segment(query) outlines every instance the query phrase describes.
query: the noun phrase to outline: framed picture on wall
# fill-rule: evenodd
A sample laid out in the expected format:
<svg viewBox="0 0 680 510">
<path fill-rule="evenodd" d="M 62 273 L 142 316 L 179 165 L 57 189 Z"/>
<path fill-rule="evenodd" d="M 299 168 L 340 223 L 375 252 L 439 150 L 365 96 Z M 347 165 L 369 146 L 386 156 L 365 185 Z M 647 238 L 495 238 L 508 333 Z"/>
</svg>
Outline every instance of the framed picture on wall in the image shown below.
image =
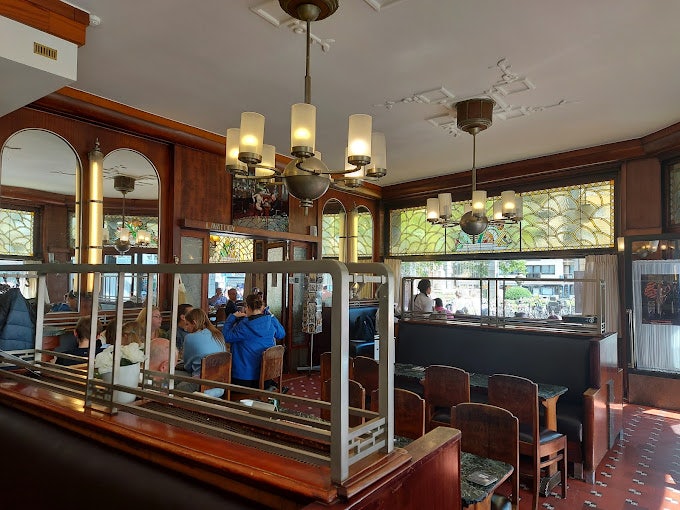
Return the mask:
<svg viewBox="0 0 680 510">
<path fill-rule="evenodd" d="M 289 196 L 286 185 L 269 183 L 252 179 L 234 178 L 233 183 L 232 216 L 234 225 L 257 229 L 288 232 Z M 254 260 L 263 260 L 257 258 Z"/>
</svg>

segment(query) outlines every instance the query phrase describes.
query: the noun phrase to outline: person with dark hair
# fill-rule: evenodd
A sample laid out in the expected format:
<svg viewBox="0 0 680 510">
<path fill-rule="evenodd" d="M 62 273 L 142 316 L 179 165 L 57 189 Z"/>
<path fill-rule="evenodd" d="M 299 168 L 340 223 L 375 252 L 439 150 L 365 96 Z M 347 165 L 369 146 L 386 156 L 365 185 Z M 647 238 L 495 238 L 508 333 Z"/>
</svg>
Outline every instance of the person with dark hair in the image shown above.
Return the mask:
<svg viewBox="0 0 680 510">
<path fill-rule="evenodd" d="M 65 351 L 63 353 L 87 358 L 89 355 L 89 347 L 91 335 L 91 316 L 84 316 L 79 319 L 73 331 L 75 337 L 77 342 L 77 346 L 71 350 Z M 59 357 L 56 359 L 56 364 L 67 366 L 84 363 L 82 362 L 84 361 Z M 97 339 L 95 355 L 102 351 L 103 349 L 101 341 Z M 94 332 L 96 337 L 98 332 Z"/>
<path fill-rule="evenodd" d="M 193 310 L 193 305 L 186 303 L 178 305 L 177 318 L 176 345 L 178 352 L 182 352 L 185 340 L 185 338 L 188 333 L 187 328 L 187 324 L 186 315 Z"/>
<path fill-rule="evenodd" d="M 78 295 L 75 291 L 70 291 L 64 295 L 64 301 L 60 303 L 55 304 L 50 308 L 50 312 L 78 312 Z"/>
<path fill-rule="evenodd" d="M 236 288 L 230 288 L 227 292 L 228 299 L 225 306 L 225 311 L 227 317 L 237 311 L 238 307 L 238 292 Z"/>
<path fill-rule="evenodd" d="M 285 337 L 285 331 L 276 317 L 264 313 L 264 303 L 261 297 L 255 294 L 250 294 L 245 301 L 245 311 L 232 313 L 225 322 L 223 329 L 224 338 L 226 342 L 231 344 L 232 360 L 232 383 L 249 387 L 258 387 L 262 354 L 266 349 L 275 345 L 275 340 L 279 340 Z"/>
<path fill-rule="evenodd" d="M 429 279 L 421 279 L 418 284 L 419 294 L 415 295 L 413 306 L 413 312 L 420 312 L 429 313 L 433 311 L 433 300 L 428 296 L 431 292 L 431 283 Z"/>
<path fill-rule="evenodd" d="M 441 298 L 435 298 L 434 301 L 434 306 L 433 311 L 440 314 L 445 314 L 447 319 L 448 318 L 452 318 L 454 317 L 450 310 L 449 310 L 443 306 L 443 302 Z"/>
</svg>

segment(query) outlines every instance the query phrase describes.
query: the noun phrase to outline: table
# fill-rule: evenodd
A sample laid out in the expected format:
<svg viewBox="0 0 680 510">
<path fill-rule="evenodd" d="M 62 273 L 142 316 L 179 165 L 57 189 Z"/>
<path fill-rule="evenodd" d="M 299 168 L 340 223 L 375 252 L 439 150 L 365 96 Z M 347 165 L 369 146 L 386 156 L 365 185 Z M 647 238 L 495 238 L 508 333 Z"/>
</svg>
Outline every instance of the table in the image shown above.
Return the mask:
<svg viewBox="0 0 680 510">
<path fill-rule="evenodd" d="M 494 491 L 512 474 L 514 470 L 512 466 L 503 462 L 479 456 L 466 452 L 461 452 L 460 469 L 461 493 L 463 508 L 478 510 L 489 509 L 491 497 Z M 493 483 L 483 486 L 468 480 L 468 476 L 478 471 L 489 475 L 497 479 Z"/>
<path fill-rule="evenodd" d="M 545 408 L 545 427 L 552 430 L 557 430 L 556 403 L 560 396 L 568 391 L 568 387 L 543 383 L 538 382 L 538 394 L 539 400 Z M 425 367 L 411 364 L 395 363 L 394 376 L 395 386 L 412 390 L 414 381 L 422 385 L 425 375 Z M 470 388 L 488 389 L 488 375 L 475 373 L 470 373 Z"/>
</svg>

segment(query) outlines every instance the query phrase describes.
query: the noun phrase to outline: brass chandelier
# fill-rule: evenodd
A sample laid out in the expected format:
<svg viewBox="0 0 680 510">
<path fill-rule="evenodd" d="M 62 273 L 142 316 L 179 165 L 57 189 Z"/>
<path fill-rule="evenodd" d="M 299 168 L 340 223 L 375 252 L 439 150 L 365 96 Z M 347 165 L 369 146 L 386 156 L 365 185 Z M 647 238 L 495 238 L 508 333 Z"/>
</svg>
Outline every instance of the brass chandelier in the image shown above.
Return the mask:
<svg viewBox="0 0 680 510">
<path fill-rule="evenodd" d="M 476 183 L 476 135 L 491 126 L 494 101 L 487 98 L 475 98 L 456 103 L 457 121 L 457 127 L 473 136 L 472 187 L 471 203 L 466 205 L 464 215 L 459 219 L 453 218 L 451 193 L 440 193 L 437 198 L 427 198 L 427 222 L 440 225 L 446 228 L 458 226 L 467 234 L 473 236 L 481 234 L 490 225 L 498 225 L 521 222 L 523 215 L 522 211 L 523 207 L 522 198 L 513 191 L 503 191 L 499 200 L 494 201 L 492 218 L 486 217 L 487 192 L 482 190 L 477 190 Z"/>
<path fill-rule="evenodd" d="M 346 164 L 343 170 L 329 170 L 316 149 L 316 108 L 311 102 L 310 50 L 311 46 L 311 22 L 322 20 L 332 15 L 338 9 L 338 0 L 279 0 L 280 7 L 292 17 L 306 23 L 306 65 L 304 103 L 291 105 L 291 153 L 294 157 L 280 174 L 274 165 L 275 147 L 263 145 L 265 117 L 255 112 L 242 112 L 240 128 L 227 129 L 226 169 L 237 178 L 261 179 L 285 183 L 290 194 L 300 200 L 301 207 L 308 208 L 327 191 L 331 183 L 331 175 L 343 175 L 342 183 L 350 188 L 360 186 L 365 178 L 378 178 L 386 175 L 385 136 L 381 133 L 372 133 L 372 119 L 370 115 L 354 114 L 349 116 L 348 141 L 346 151 Z M 280 175 L 280 180 L 275 178 Z"/>
</svg>

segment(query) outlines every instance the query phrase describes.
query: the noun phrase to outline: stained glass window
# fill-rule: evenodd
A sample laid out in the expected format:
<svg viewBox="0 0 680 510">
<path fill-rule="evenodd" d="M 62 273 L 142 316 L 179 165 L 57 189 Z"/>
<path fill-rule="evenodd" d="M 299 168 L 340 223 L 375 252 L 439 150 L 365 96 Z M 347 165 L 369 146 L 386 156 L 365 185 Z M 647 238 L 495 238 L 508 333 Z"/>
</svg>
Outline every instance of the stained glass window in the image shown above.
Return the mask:
<svg viewBox="0 0 680 510">
<path fill-rule="evenodd" d="M 358 229 L 357 233 L 358 255 L 359 260 L 367 258 L 372 259 L 373 253 L 373 219 L 371 213 L 367 211 L 361 211 L 358 215 Z"/>
<path fill-rule="evenodd" d="M 0 253 L 3 255 L 8 255 L 30 257 L 34 255 L 34 243 L 35 213 L 31 211 L 1 208 L 0 211 Z"/>
<path fill-rule="evenodd" d="M 322 258 L 338 258 L 340 250 L 340 236 L 345 216 L 345 212 L 332 214 L 326 213 L 322 214 Z"/>
<path fill-rule="evenodd" d="M 676 225 L 680 224 L 680 163 L 677 163 L 671 166 L 670 171 L 669 188 L 670 186 L 669 203 L 669 221 L 671 225 Z"/>
<path fill-rule="evenodd" d="M 210 255 L 209 259 L 211 263 L 226 262 L 252 262 L 253 258 L 254 240 L 238 237 L 215 235 L 211 235 L 210 251 Z"/>
<path fill-rule="evenodd" d="M 466 234 L 458 227 L 444 228 L 438 225 L 433 225 L 426 221 L 426 209 L 422 207 L 390 210 L 390 257 L 416 255 L 436 255 L 462 253 L 547 251 L 575 249 L 608 248 L 614 247 L 614 181 L 605 181 L 579 185 L 554 188 L 522 193 L 524 218 L 520 225 L 514 224 L 490 225 L 482 234 L 473 237 Z M 453 217 L 462 217 L 465 202 L 453 203 Z M 493 205 L 491 199 L 487 205 L 487 216 L 491 218 Z"/>
</svg>

